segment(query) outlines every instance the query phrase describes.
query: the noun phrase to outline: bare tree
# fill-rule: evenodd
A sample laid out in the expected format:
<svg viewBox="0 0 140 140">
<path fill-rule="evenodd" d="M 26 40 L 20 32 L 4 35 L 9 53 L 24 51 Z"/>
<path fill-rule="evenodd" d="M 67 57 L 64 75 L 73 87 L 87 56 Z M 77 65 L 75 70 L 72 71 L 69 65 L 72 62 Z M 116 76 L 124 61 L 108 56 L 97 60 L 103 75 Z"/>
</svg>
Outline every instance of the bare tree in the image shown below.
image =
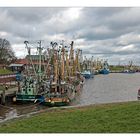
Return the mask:
<svg viewBox="0 0 140 140">
<path fill-rule="evenodd" d="M 14 52 L 12 49 L 10 42 L 8 40 L 0 38 L 0 64 L 8 64 L 12 62 L 12 61 L 16 59 Z"/>
</svg>

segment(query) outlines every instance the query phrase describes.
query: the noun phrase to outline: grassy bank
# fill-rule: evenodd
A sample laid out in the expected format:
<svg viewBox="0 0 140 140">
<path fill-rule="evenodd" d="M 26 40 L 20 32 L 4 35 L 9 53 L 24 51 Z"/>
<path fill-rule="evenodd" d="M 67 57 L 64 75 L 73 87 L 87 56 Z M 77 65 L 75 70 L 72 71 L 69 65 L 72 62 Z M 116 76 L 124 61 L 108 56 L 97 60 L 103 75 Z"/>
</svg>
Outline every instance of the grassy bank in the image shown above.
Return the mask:
<svg viewBox="0 0 140 140">
<path fill-rule="evenodd" d="M 4 89 L 3 86 L 0 85 L 0 91 Z"/>
<path fill-rule="evenodd" d="M 140 102 L 130 102 L 126 103 L 109 104 L 105 105 L 94 105 L 86 107 L 76 108 L 63 109 L 61 108 L 35 115 L 31 117 L 27 118 L 22 118 L 18 120 L 13 120 L 10 122 L 5 123 L 0 125 L 0 132 L 2 133 L 6 132 L 23 133 L 54 133 L 58 133 L 56 132 L 63 133 L 76 133 L 74 132 L 81 133 L 94 133 L 98 132 L 102 133 L 111 132 L 140 132 Z"/>
<path fill-rule="evenodd" d="M 111 66 L 109 67 L 110 71 L 120 71 L 120 72 L 124 70 L 124 66 Z"/>
<path fill-rule="evenodd" d="M 0 74 L 12 74 L 13 72 L 7 69 L 0 69 Z"/>
</svg>

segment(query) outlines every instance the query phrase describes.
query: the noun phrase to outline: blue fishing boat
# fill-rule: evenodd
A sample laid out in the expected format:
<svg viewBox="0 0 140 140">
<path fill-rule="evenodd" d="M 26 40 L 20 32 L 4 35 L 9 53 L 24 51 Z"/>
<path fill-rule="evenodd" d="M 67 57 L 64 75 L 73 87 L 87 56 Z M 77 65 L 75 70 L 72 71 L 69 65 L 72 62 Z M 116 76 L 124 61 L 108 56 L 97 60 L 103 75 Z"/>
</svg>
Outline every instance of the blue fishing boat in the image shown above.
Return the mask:
<svg viewBox="0 0 140 140">
<path fill-rule="evenodd" d="M 99 73 L 102 74 L 109 74 L 110 72 L 109 67 L 108 69 L 109 66 L 106 60 L 105 62 L 104 60 L 103 67 L 100 71 Z"/>
<path fill-rule="evenodd" d="M 85 55 L 85 60 L 83 62 L 83 68 L 81 74 L 85 79 L 87 79 L 94 78 L 94 74 L 95 70 L 94 68 L 93 55 L 90 60 L 90 57 L 88 60 Z"/>
<path fill-rule="evenodd" d="M 109 74 L 110 73 L 109 69 L 103 68 L 105 69 L 100 70 L 100 74 Z"/>
</svg>

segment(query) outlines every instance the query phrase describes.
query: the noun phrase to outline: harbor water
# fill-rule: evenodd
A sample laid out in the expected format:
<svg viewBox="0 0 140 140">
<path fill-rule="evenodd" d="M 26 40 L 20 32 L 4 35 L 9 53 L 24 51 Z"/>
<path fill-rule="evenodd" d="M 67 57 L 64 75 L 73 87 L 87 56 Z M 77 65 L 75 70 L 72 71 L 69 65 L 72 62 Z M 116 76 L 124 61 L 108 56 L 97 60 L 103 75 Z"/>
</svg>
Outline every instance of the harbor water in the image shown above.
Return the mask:
<svg viewBox="0 0 140 140">
<path fill-rule="evenodd" d="M 127 73 L 111 73 L 107 75 L 97 75 L 93 78 L 95 79 L 90 79 L 86 80 L 85 84 L 82 91 L 73 103 L 73 105 L 88 105 L 93 104 L 110 103 L 117 102 L 132 101 L 136 101 L 137 99 L 137 94 L 138 90 L 140 87 L 140 73 L 135 73 L 131 74 Z"/>
<path fill-rule="evenodd" d="M 137 92 L 140 87 L 140 73 L 135 73 L 131 74 L 125 73 L 110 73 L 112 74 L 104 75 L 97 75 L 92 79 L 90 79 L 86 80 L 83 88 L 81 92 L 81 93 L 78 94 L 76 98 L 71 104 L 71 106 L 81 106 L 93 104 L 111 103 L 116 102 L 135 101 L 137 100 Z M 0 106 L 0 122 L 4 121 L 2 120 L 6 120 L 22 115 L 27 114 L 27 115 L 32 112 L 34 112 L 45 109 L 48 107 L 37 105 L 27 105 L 29 104 L 24 105 L 20 104 L 21 105 L 17 105 L 9 103 L 4 107 L 5 106 Z"/>
</svg>

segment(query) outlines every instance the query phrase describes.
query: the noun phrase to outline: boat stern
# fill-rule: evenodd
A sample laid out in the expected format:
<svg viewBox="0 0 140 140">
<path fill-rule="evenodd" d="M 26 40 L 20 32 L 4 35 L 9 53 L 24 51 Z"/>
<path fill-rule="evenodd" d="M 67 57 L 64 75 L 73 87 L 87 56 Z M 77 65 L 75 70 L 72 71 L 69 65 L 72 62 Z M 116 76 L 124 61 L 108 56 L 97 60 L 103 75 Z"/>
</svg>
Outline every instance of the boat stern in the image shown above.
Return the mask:
<svg viewBox="0 0 140 140">
<path fill-rule="evenodd" d="M 63 98 L 59 97 L 61 98 L 55 97 L 57 98 L 54 97 L 52 98 L 45 98 L 44 102 L 43 103 L 44 105 L 49 106 L 65 106 L 69 104 L 70 100 L 67 98 Z"/>
</svg>

